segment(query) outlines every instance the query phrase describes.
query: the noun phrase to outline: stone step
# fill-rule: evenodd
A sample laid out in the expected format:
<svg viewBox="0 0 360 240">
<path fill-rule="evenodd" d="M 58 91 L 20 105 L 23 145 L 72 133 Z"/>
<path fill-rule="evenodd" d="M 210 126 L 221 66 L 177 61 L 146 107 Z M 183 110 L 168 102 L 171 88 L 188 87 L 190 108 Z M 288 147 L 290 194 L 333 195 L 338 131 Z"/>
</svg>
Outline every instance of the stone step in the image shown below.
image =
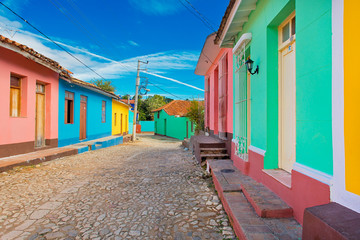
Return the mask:
<svg viewBox="0 0 360 240">
<path fill-rule="evenodd" d="M 199 147 L 202 148 L 224 148 L 226 147 L 225 143 L 221 142 L 216 142 L 218 143 L 199 143 Z"/>
<path fill-rule="evenodd" d="M 227 151 L 227 149 L 225 148 L 200 148 L 200 151 Z"/>
<path fill-rule="evenodd" d="M 241 184 L 242 191 L 248 200 L 251 204 L 258 215 L 263 218 L 288 218 L 293 216 L 293 209 L 289 206 L 274 193 L 262 184 L 255 181 L 251 181 L 249 182 L 245 182 Z"/>
<path fill-rule="evenodd" d="M 207 158 L 210 157 L 218 157 L 225 158 L 229 158 L 229 155 L 226 153 L 208 153 L 210 154 L 205 153 L 201 153 L 200 155 L 203 159 L 203 157 Z"/>
<path fill-rule="evenodd" d="M 236 234 L 239 239 L 246 239 L 250 240 L 261 239 L 301 239 L 302 227 L 293 218 L 281 219 L 272 219 L 262 218 L 258 216 L 242 192 L 225 192 L 222 199 L 223 205 L 225 210 L 228 214 L 231 223 Z"/>
<path fill-rule="evenodd" d="M 285 202 L 269 189 L 262 184 L 257 182 L 250 177 L 243 174 L 233 165 L 232 161 L 227 160 L 217 161 L 208 160 L 209 167 L 212 171 L 213 178 L 219 194 L 222 194 L 222 192 L 228 192 L 234 189 L 238 191 L 240 185 L 240 189 L 253 207 L 255 211 L 260 217 L 267 218 L 288 218 L 293 216 L 293 212 L 292 208 L 288 206 Z"/>
</svg>

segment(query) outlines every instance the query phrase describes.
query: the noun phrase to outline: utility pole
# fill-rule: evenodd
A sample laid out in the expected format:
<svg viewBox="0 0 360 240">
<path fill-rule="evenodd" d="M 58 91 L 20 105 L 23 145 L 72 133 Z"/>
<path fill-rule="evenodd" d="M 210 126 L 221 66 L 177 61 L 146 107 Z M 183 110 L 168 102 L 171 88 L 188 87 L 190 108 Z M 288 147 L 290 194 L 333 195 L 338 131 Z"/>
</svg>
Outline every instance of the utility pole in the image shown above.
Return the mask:
<svg viewBox="0 0 360 240">
<path fill-rule="evenodd" d="M 138 61 L 137 71 L 136 84 L 135 100 L 134 111 L 133 127 L 132 140 L 135 141 L 136 141 L 136 128 L 137 118 L 138 98 L 139 94 L 140 76 L 140 65 L 141 63 L 148 64 L 148 62 L 143 62 L 139 60 Z"/>
<path fill-rule="evenodd" d="M 135 99 L 134 112 L 133 127 L 132 140 L 135 141 L 136 141 L 136 128 L 137 116 L 138 98 L 138 90 L 140 83 L 140 60 L 138 60 L 137 72 L 136 83 Z"/>
</svg>

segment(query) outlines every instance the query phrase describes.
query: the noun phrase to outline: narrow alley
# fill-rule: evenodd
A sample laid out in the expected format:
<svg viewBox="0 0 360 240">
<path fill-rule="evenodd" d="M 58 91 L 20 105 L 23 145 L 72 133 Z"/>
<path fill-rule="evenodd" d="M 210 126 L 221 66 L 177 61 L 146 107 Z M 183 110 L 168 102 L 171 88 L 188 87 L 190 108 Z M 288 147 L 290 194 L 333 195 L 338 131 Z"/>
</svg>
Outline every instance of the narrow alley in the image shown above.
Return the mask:
<svg viewBox="0 0 360 240">
<path fill-rule="evenodd" d="M 9 172 L 0 173 L 0 234 L 3 239 L 198 239 L 231 239 L 235 237 L 221 204 L 211 184 L 211 179 L 203 179 L 203 170 L 195 162 L 190 151 L 184 151 L 180 141 L 152 135 L 140 135 L 140 139 L 136 143 L 124 144 L 63 158 L 38 165 L 19 168 Z"/>
</svg>

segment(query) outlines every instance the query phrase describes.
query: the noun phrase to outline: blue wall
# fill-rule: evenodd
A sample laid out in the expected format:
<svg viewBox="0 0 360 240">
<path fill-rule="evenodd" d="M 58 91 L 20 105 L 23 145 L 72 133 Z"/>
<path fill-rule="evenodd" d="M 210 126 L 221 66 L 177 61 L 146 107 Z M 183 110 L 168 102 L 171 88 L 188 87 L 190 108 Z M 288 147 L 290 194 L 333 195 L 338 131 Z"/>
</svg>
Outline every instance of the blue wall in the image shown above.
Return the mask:
<svg viewBox="0 0 360 240">
<path fill-rule="evenodd" d="M 134 112 L 130 111 L 129 112 L 129 123 L 128 128 L 129 128 L 128 130 L 129 134 L 132 134 L 133 128 L 133 122 L 134 116 Z"/>
<path fill-rule="evenodd" d="M 80 95 L 87 96 L 87 123 L 86 132 L 87 138 L 81 141 L 86 141 L 108 136 L 111 136 L 112 110 L 112 100 L 111 98 L 101 94 L 76 85 L 68 83 L 68 82 L 61 79 L 59 81 L 59 115 L 58 138 L 58 145 L 60 147 L 81 142 L 79 141 L 80 130 Z M 65 124 L 65 90 L 74 93 L 74 124 Z M 102 123 L 102 101 L 106 101 L 106 119 L 105 123 Z"/>
<path fill-rule="evenodd" d="M 154 132 L 154 125 L 155 127 L 154 121 L 139 121 L 139 123 L 141 126 L 141 132 Z"/>
</svg>

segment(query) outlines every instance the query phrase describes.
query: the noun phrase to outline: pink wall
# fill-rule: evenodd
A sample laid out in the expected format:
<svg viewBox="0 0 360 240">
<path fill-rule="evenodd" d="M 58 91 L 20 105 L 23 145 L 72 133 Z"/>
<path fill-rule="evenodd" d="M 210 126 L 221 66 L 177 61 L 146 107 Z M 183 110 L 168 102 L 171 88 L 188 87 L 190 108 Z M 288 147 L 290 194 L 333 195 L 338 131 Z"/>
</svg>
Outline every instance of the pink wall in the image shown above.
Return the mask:
<svg viewBox="0 0 360 240">
<path fill-rule="evenodd" d="M 210 80 L 210 91 L 208 96 L 210 96 L 210 109 L 209 113 L 210 113 L 209 119 L 210 124 L 209 128 L 214 131 L 215 134 L 217 134 L 218 114 L 218 86 L 216 80 L 218 80 L 218 76 L 215 76 L 215 71 L 218 71 L 219 67 L 219 63 L 226 54 L 228 59 L 228 80 L 227 85 L 228 83 L 227 100 L 227 114 L 226 131 L 232 133 L 233 131 L 233 58 L 232 49 L 225 48 L 227 49 L 221 49 L 218 55 L 212 65 L 208 70 L 205 76 L 205 82 L 208 77 Z"/>
<path fill-rule="evenodd" d="M 294 170 L 292 171 L 291 178 L 291 189 L 263 171 L 264 167 L 263 168 L 264 156 L 249 150 L 249 161 L 244 161 L 239 157 L 235 155 L 235 145 L 233 142 L 231 158 L 234 162 L 234 166 L 238 168 L 242 173 L 249 176 L 258 182 L 263 184 L 276 194 L 284 201 L 293 208 L 294 218 L 301 224 L 303 224 L 303 220 L 304 210 L 309 207 L 330 203 L 330 187 L 323 183 Z"/>
<path fill-rule="evenodd" d="M 24 142 L 35 141 L 35 111 L 36 89 L 36 81 L 46 84 L 46 120 L 45 135 L 46 139 L 58 139 L 58 98 L 59 86 L 58 84 L 59 74 L 33 61 L 28 59 L 21 55 L 10 50 L 0 47 L 0 97 L 1 101 L 0 114 L 0 145 Z M 22 83 L 22 94 L 21 117 L 9 117 L 10 107 L 10 73 L 23 76 Z"/>
</svg>

